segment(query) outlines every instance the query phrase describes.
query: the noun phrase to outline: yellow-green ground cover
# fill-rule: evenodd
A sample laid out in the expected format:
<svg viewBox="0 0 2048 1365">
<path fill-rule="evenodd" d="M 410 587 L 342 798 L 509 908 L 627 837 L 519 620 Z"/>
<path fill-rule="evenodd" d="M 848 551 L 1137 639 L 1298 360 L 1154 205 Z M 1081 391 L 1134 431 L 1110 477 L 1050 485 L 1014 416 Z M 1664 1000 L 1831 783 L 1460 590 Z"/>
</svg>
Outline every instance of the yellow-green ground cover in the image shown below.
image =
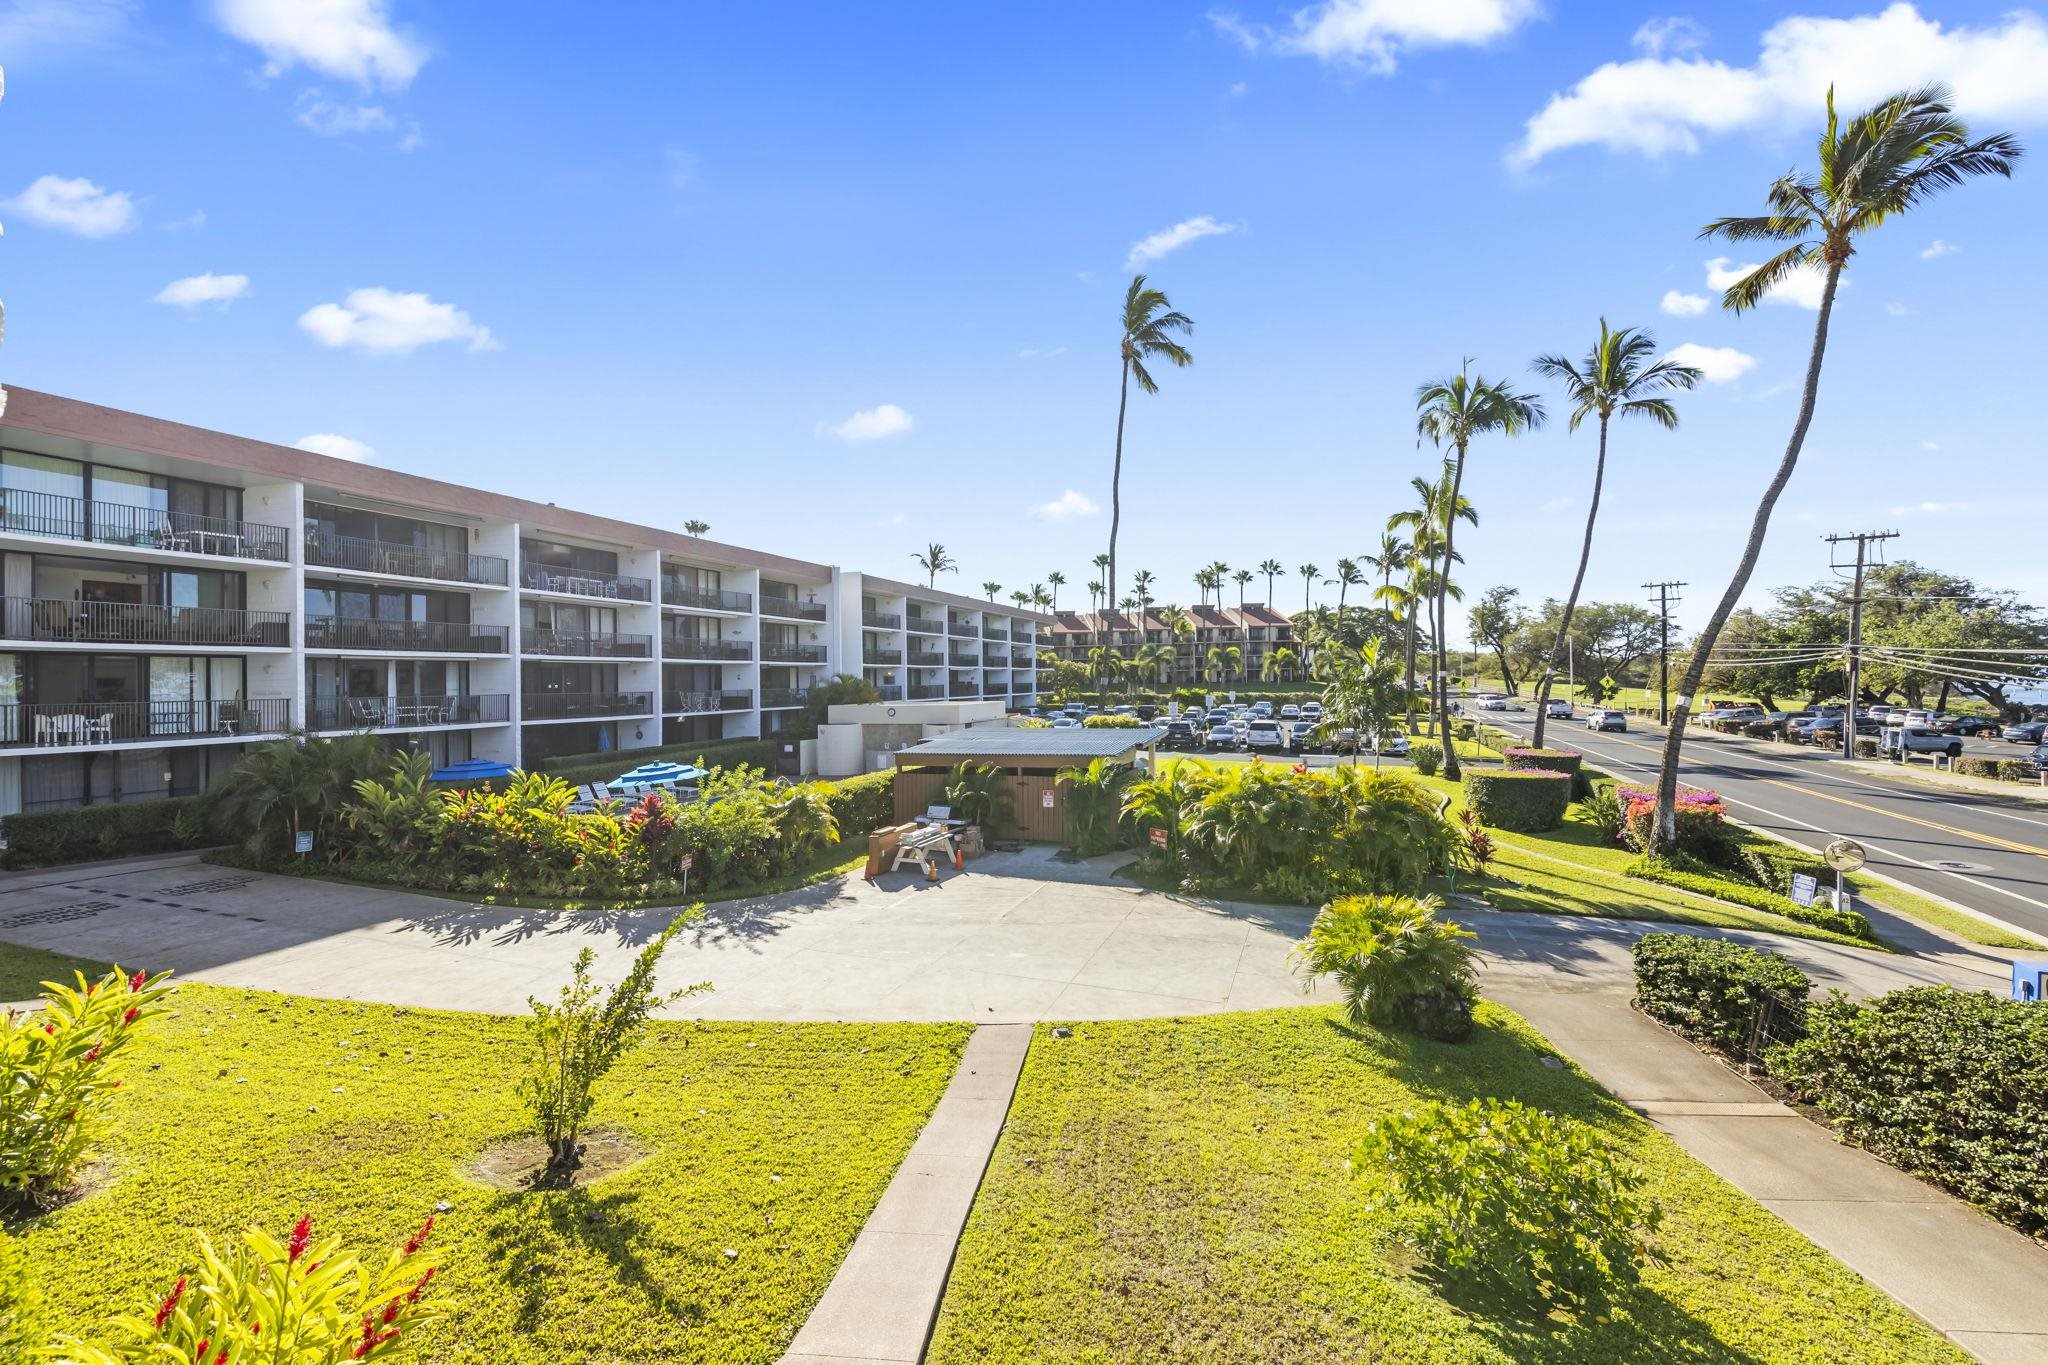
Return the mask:
<svg viewBox="0 0 2048 1365">
<path fill-rule="evenodd" d="M 1925 1325 L 1716 1176 L 1575 1070 L 1542 1065 L 1549 1047 L 1512 1013 L 1485 1004 L 1474 1040 L 1460 1047 L 1350 1030 L 1336 1009 L 1308 1008 L 1185 1019 L 1077 1024 L 1068 1039 L 1039 1028 L 998 1148 L 959 1249 L 929 1358 L 932 1362 L 1195 1362 L 1522 1361 L 1593 1362 L 1959 1361 L 1965 1358 Z M 1606 1321 L 1539 1316 L 1432 1275 L 1399 1236 L 1400 1225 L 1346 1169 L 1346 1156 L 1371 1119 L 1434 1099 L 1459 1102 L 1482 1094 L 1509 1097 L 1594 1124 L 1642 1170 L 1667 1216 L 1657 1241 L 1672 1263 L 1649 1271 Z"/>
</svg>

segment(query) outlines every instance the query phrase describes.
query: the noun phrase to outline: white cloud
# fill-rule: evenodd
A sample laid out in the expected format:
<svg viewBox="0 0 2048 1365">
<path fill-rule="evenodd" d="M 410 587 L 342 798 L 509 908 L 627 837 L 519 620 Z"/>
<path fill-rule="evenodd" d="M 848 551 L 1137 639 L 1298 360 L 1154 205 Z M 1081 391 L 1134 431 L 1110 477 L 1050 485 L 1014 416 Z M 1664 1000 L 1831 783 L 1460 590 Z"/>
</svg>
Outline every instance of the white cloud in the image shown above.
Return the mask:
<svg viewBox="0 0 2048 1365">
<path fill-rule="evenodd" d="M 1232 13 L 1213 10 L 1208 17 L 1216 29 L 1249 51 L 1269 48 L 1282 54 L 1311 56 L 1322 61 L 1362 66 L 1378 74 L 1392 74 L 1400 57 L 1413 50 L 1431 47 L 1484 45 L 1497 40 L 1542 12 L 1538 0 L 1324 0 L 1295 12 L 1287 29 L 1277 31 L 1247 24 Z"/>
<path fill-rule="evenodd" d="M 904 408 L 892 403 L 884 403 L 870 409 L 859 410 L 837 424 L 819 424 L 819 432 L 847 442 L 869 442 L 906 434 L 915 427 L 915 419 Z"/>
<path fill-rule="evenodd" d="M 1241 81 L 1232 83 L 1227 89 L 1227 94 L 1232 97 L 1242 97 L 1247 93 L 1249 88 L 1247 83 Z"/>
<path fill-rule="evenodd" d="M 175 219 L 164 224 L 165 230 L 178 231 L 188 230 L 197 231 L 203 229 L 207 222 L 207 213 L 202 209 L 198 209 L 181 219 Z"/>
<path fill-rule="evenodd" d="M 1919 253 L 1921 260 L 1932 260 L 1961 251 L 1959 247 L 1942 239 L 1936 239 Z"/>
<path fill-rule="evenodd" d="M 174 280 L 154 296 L 154 301 L 190 309 L 206 303 L 217 304 L 224 308 L 231 302 L 248 295 L 250 283 L 248 275 L 238 274 L 216 275 L 210 272 Z"/>
<path fill-rule="evenodd" d="M 1698 152 L 1703 137 L 1747 129 L 1782 130 L 1812 124 L 1820 117 L 1823 91 L 1834 84 L 1838 109 L 1856 110 L 1894 91 L 1935 80 L 1954 87 L 1958 111 L 1967 117 L 2014 121 L 2048 119 L 2048 84 L 2039 73 L 2048 66 L 2048 25 L 2031 12 L 2016 9 L 1988 27 L 1943 26 L 1902 1 L 1873 14 L 1848 18 L 1797 16 L 1780 20 L 1763 34 L 1757 62 L 1742 67 L 1689 55 L 1655 55 L 1601 65 L 1530 118 L 1510 159 L 1525 166 L 1564 148 L 1591 145 L 1654 156 Z"/>
<path fill-rule="evenodd" d="M 308 434 L 293 443 L 296 448 L 358 463 L 371 461 L 376 453 L 373 447 L 352 438 L 332 433 Z"/>
<path fill-rule="evenodd" d="M 1033 515 L 1042 519 L 1060 521 L 1099 514 L 1101 509 L 1098 503 L 1076 490 L 1070 488 L 1065 490 L 1055 499 L 1035 506 L 1032 510 Z"/>
<path fill-rule="evenodd" d="M 1680 16 L 1649 19 L 1637 29 L 1631 40 L 1634 47 L 1652 58 L 1695 52 L 1704 45 L 1707 35 L 1705 29 L 1693 19 Z"/>
<path fill-rule="evenodd" d="M 131 0 L 14 0 L 0 8 L 0 52 L 15 61 L 32 52 L 95 46 L 114 38 L 125 26 L 135 7 Z"/>
<path fill-rule="evenodd" d="M 467 313 L 454 305 L 436 302 L 423 293 L 396 292 L 378 286 L 352 290 L 342 304 L 324 303 L 307 310 L 299 319 L 300 328 L 322 344 L 334 347 L 350 346 L 375 353 L 408 354 L 423 345 L 449 341 L 465 341 L 472 352 L 500 348 L 489 329 L 476 323 Z"/>
<path fill-rule="evenodd" d="M 1765 294 L 1763 302 L 1791 305 L 1818 311 L 1825 284 L 1825 273 L 1817 266 L 1799 266 L 1784 277 Z M 1759 267 L 1759 263 L 1731 264 L 1728 257 L 1718 257 L 1705 262 L 1706 285 L 1717 293 L 1724 292 L 1751 274 Z M 1848 282 L 1845 276 L 1839 287 L 1847 288 Z"/>
<path fill-rule="evenodd" d="M 423 44 L 392 26 L 386 0 L 214 0 L 215 20 L 226 32 L 262 50 L 267 60 L 266 75 L 275 76 L 298 64 L 357 85 L 399 89 L 410 83 L 427 58 Z"/>
<path fill-rule="evenodd" d="M 1539 510 L 1550 513 L 1560 512 L 1574 506 L 1576 499 L 1571 496 L 1559 496 L 1547 500 L 1540 506 Z"/>
<path fill-rule="evenodd" d="M 385 107 L 373 105 L 346 105 L 323 99 L 315 89 L 302 92 L 297 102 L 295 118 L 298 123 L 320 136 L 341 136 L 359 133 L 393 131 L 398 123 Z"/>
<path fill-rule="evenodd" d="M 1888 315 L 1896 317 L 1912 316 L 1914 310 L 1900 302 L 1893 301 L 1885 304 L 1885 310 Z"/>
<path fill-rule="evenodd" d="M 1683 343 L 1672 348 L 1664 358 L 1678 364 L 1699 369 L 1707 383 L 1719 384 L 1731 382 L 1754 368 L 1757 362 L 1755 358 L 1732 348 L 1703 346 L 1695 343 Z"/>
<path fill-rule="evenodd" d="M 1915 504 L 1896 506 L 1889 509 L 1889 515 L 1896 517 L 1903 517 L 1913 515 L 1939 515 L 1969 510 L 1970 504 L 1966 502 L 1954 501 L 1926 501 Z"/>
<path fill-rule="evenodd" d="M 1184 245 L 1204 237 L 1230 234 L 1241 229 L 1242 224 L 1220 223 L 1210 215 L 1202 215 L 1181 222 L 1146 237 L 1132 246 L 1126 260 L 1125 269 L 1130 270 L 1159 259 Z"/>
<path fill-rule="evenodd" d="M 136 211 L 132 197 L 127 191 L 110 191 L 86 179 L 42 175 L 6 205 L 34 223 L 91 238 L 101 238 L 127 231 L 135 225 Z"/>
<path fill-rule="evenodd" d="M 1923 451 L 1930 452 L 1938 452 L 1941 448 L 1938 442 L 1931 440 L 1921 440 L 1920 447 Z"/>
<path fill-rule="evenodd" d="M 1704 296 L 1685 293 L 1674 289 L 1666 292 L 1660 302 L 1660 310 L 1667 315 L 1691 317 L 1703 314 L 1709 308 L 1710 300 Z"/>
<path fill-rule="evenodd" d="M 1025 359 L 1048 359 L 1065 354 L 1068 348 L 1064 346 L 1049 348 L 1026 348 L 1019 351 L 1019 357 Z"/>
</svg>

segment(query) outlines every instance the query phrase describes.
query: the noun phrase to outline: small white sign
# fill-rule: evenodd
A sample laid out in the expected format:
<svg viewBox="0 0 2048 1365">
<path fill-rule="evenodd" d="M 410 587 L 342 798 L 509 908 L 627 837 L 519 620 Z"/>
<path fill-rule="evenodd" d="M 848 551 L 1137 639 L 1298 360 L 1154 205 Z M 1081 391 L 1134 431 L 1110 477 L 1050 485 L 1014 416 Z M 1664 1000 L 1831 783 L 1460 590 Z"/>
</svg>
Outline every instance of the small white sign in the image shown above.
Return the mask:
<svg viewBox="0 0 2048 1365">
<path fill-rule="evenodd" d="M 690 852 L 685 852 L 679 856 L 679 865 L 681 870 L 686 872 L 692 869 L 694 865 L 694 854 Z"/>
<path fill-rule="evenodd" d="M 1041 802 L 1043 807 L 1047 809 L 1053 808 L 1055 803 L 1054 796 L 1054 792 L 1049 788 L 1041 792 Z"/>
<path fill-rule="evenodd" d="M 1817 891 L 1817 879 L 1811 874 L 1795 874 L 1792 880 L 1790 896 L 1793 901 L 1802 906 L 1811 906 L 1814 902 Z"/>
<path fill-rule="evenodd" d="M 294 843 L 295 853 L 302 855 L 308 854 L 313 850 L 314 842 L 313 832 L 307 831 L 300 831 L 295 833 Z"/>
</svg>

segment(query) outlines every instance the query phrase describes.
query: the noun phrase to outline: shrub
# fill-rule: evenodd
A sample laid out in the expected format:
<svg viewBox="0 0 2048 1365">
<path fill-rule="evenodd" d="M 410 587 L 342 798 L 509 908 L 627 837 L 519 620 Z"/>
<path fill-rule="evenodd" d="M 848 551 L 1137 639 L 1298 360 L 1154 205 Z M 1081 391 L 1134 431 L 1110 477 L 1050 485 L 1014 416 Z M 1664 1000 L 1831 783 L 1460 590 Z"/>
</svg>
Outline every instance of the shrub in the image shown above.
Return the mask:
<svg viewBox="0 0 2048 1365">
<path fill-rule="evenodd" d="M 123 975 L 118 967 L 93 983 L 76 974 L 76 988 L 46 982 L 42 1008 L 34 1013 L 10 1010 L 0 1024 L 0 1198 L 36 1203 L 68 1188 L 107 1124 L 119 1078 L 117 1065 L 143 1020 L 159 1012 L 169 973 Z"/>
<path fill-rule="evenodd" d="M 1768 1071 L 1801 1098 L 1821 1109 L 1854 1141 L 1903 1169 L 1932 1180 L 2032 1236 L 2048 1232 L 2048 1008 L 1940 985 L 1905 989 L 1859 1003 L 1835 993 L 1809 1010 L 1805 1038 L 1767 1053 Z"/>
<path fill-rule="evenodd" d="M 1469 852 L 1470 865 L 1483 875 L 1494 853 L 1494 846 L 1482 823 L 1470 808 L 1460 808 L 1458 816 Z"/>
<path fill-rule="evenodd" d="M 829 800 L 842 837 L 856 837 L 894 822 L 893 792 L 895 772 L 891 769 L 839 780 L 830 784 Z"/>
<path fill-rule="evenodd" d="M 45 1307 L 38 1278 L 32 1273 L 28 1254 L 20 1241 L 0 1223 L 0 1360 L 28 1360 L 30 1349 L 44 1345 L 47 1339 L 43 1330 Z"/>
<path fill-rule="evenodd" d="M 1123 791 L 1137 776 L 1134 765 L 1095 758 L 1085 767 L 1060 770 L 1059 780 L 1064 789 L 1067 845 L 1083 856 L 1094 856 L 1112 851 L 1123 844 Z"/>
<path fill-rule="evenodd" d="M 1659 1204 L 1642 1193 L 1642 1175 L 1616 1158 L 1590 1126 L 1491 1096 L 1456 1106 L 1440 1103 L 1373 1122 L 1351 1156 L 1353 1174 L 1388 1181 L 1386 1203 L 1412 1216 L 1421 1248 L 1444 1270 L 1469 1274 L 1528 1299 L 1598 1310 L 1607 1303 L 1612 1287 L 1636 1283 L 1643 1263 L 1665 1260 L 1649 1240 L 1663 1220 Z"/>
<path fill-rule="evenodd" d="M 1424 777 L 1434 777 L 1441 767 L 1443 759 L 1443 748 L 1434 742 L 1419 742 L 1411 745 L 1408 756 L 1410 764 L 1417 773 Z"/>
<path fill-rule="evenodd" d="M 1534 770 L 1577 774 L 1581 769 L 1583 755 L 1575 751 L 1551 749 L 1507 748 L 1502 751 L 1505 767 L 1512 770 Z"/>
<path fill-rule="evenodd" d="M 1563 822 L 1570 795 L 1571 778 L 1564 773 L 1538 770 L 1469 770 L 1464 774 L 1463 783 L 1466 804 L 1487 826 L 1515 832 L 1537 832 L 1555 828 Z"/>
<path fill-rule="evenodd" d="M 1001 837 L 1008 829 L 1014 817 L 1014 797 L 1008 775 L 999 767 L 963 759 L 951 772 L 941 793 L 957 817 L 983 828 L 990 837 Z"/>
<path fill-rule="evenodd" d="M 1620 842 L 1626 825 L 1626 811 L 1612 786 L 1601 786 L 1580 804 L 1582 812 L 1610 844 Z"/>
<path fill-rule="evenodd" d="M 353 797 L 357 780 L 373 778 L 388 765 L 379 738 L 369 734 L 355 734 L 332 739 L 296 735 L 250 748 L 209 795 L 214 818 L 219 828 L 244 833 L 243 850 L 256 857 L 288 853 L 298 832 L 312 832 L 316 848 L 324 847 L 339 830 L 342 809 Z"/>
<path fill-rule="evenodd" d="M 549 1168 L 560 1173 L 578 1165 L 578 1138 L 595 1102 L 592 1089 L 642 1033 L 653 1009 L 709 988 L 706 982 L 660 997 L 655 992 L 655 968 L 675 928 L 702 911 L 700 905 L 674 923 L 639 952 L 629 973 L 602 998 L 588 975 L 595 953 L 586 946 L 573 962 L 571 982 L 562 987 L 556 1005 L 529 997 L 533 1017 L 527 1023 L 532 1050 L 527 1072 L 517 1088 L 550 1152 Z"/>
<path fill-rule="evenodd" d="M 538 770 L 557 776 L 576 787 L 595 781 L 607 781 L 642 763 L 672 761 L 707 768 L 745 766 L 766 769 L 773 766 L 780 750 L 777 739 L 745 738 L 721 741 L 692 741 L 658 747 L 556 756 L 539 761 Z"/>
<path fill-rule="evenodd" d="M 1771 890 L 1735 881 L 1706 870 L 1697 870 L 1650 857 L 1640 857 L 1622 869 L 1627 876 L 1723 899 L 1852 937 L 1873 941 L 1877 938 L 1868 918 L 1854 910 L 1837 910 L 1817 905 L 1803 905 Z"/>
<path fill-rule="evenodd" d="M 177 1281 L 163 1300 L 111 1324 L 111 1340 L 94 1343 L 60 1337 L 53 1358 L 78 1365 L 126 1365 L 160 1361 L 170 1365 L 233 1365 L 261 1360 L 289 1361 L 294 1365 L 327 1365 L 383 1359 L 398 1352 L 403 1334 L 445 1315 L 446 1303 L 427 1296 L 439 1267 L 421 1265 L 423 1248 L 434 1226 L 432 1216 L 374 1272 L 332 1236 L 314 1243 L 310 1216 L 301 1218 L 283 1241 L 250 1227 L 224 1257 L 202 1235 L 200 1265 Z"/>
<path fill-rule="evenodd" d="M 1369 895 L 1341 897 L 1321 909 L 1297 953 L 1302 970 L 1312 976 L 1333 975 L 1343 993 L 1347 1016 L 1356 1027 L 1387 1028 L 1396 1024 L 1441 1041 L 1463 1042 L 1472 1032 L 1472 1006 L 1477 997 L 1471 933 L 1454 923 L 1437 917 L 1443 903 L 1435 896 Z"/>
<path fill-rule="evenodd" d="M 1148 724 L 1136 716 L 1128 714 L 1104 714 L 1083 717 L 1082 724 L 1084 728 L 1143 728 Z"/>
<path fill-rule="evenodd" d="M 1957 773 L 1996 780 L 2038 782 L 2040 771 L 2031 760 L 1965 756 L 1954 761 L 1951 769 Z"/>
<path fill-rule="evenodd" d="M 1876 738 L 1858 737 L 1855 741 L 1855 757 L 1873 759 L 1879 757 L 1879 742 Z"/>
<path fill-rule="evenodd" d="M 15 814 L 0 821 L 6 844 L 0 865 L 12 869 L 54 865 L 118 856 L 150 854 L 204 847 L 211 843 L 205 819 L 205 798 L 193 796 L 107 804 Z"/>
<path fill-rule="evenodd" d="M 1726 868 L 1736 862 L 1736 836 L 1726 822 L 1725 806 L 1716 792 L 1692 788 L 1680 788 L 1674 806 L 1676 849 L 1681 855 Z M 1651 846 L 1650 835 L 1655 814 L 1656 794 L 1648 789 L 1619 786 L 1616 793 L 1625 808 L 1624 841 L 1637 852 L 1646 852 Z"/>
<path fill-rule="evenodd" d="M 1672 933 L 1651 933 L 1637 940 L 1633 948 L 1637 1004 L 1645 1013 L 1689 1037 L 1739 1056 L 1749 1056 L 1762 1010 L 1771 1001 L 1797 1009 L 1812 987 L 1807 976 L 1785 958 L 1726 941 Z"/>
</svg>

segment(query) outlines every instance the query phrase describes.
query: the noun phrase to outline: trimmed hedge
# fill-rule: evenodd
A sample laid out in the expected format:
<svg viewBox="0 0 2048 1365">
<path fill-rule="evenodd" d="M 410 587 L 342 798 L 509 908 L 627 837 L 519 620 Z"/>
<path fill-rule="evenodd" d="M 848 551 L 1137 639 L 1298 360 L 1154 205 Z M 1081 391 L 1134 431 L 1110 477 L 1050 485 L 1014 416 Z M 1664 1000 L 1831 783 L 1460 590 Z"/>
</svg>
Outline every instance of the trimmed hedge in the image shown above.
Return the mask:
<svg viewBox="0 0 2048 1365">
<path fill-rule="evenodd" d="M 1506 768 L 1517 770 L 1531 770 L 1563 772 L 1571 778 L 1571 800 L 1584 800 L 1592 794 L 1591 778 L 1583 767 L 1583 755 L 1575 751 L 1567 750 L 1516 747 L 1501 749 Z"/>
<path fill-rule="evenodd" d="M 1818 906 L 1803 906 L 1788 897 L 1766 889 L 1712 874 L 1688 870 L 1651 858 L 1637 858 L 1623 869 L 1626 876 L 1722 899 L 1862 940 L 1873 941 L 1877 938 L 1867 918 L 1857 911 L 1840 911 Z"/>
<path fill-rule="evenodd" d="M 1747 1054 L 1761 1009 L 1772 999 L 1794 1004 L 1803 1003 L 1812 986 L 1809 978 L 1786 958 L 1723 940 L 1671 933 L 1650 933 L 1637 940 L 1633 947 L 1637 1005 L 1649 1016 L 1691 1038 L 1739 1056 Z"/>
<path fill-rule="evenodd" d="M 1975 756 L 1966 756 L 1953 761 L 1951 771 L 1961 774 L 2005 781 L 2038 782 L 2040 770 L 2029 760 L 2021 760 Z"/>
<path fill-rule="evenodd" d="M 1904 989 L 1859 1004 L 1836 993 L 1809 1010 L 1807 1037 L 1767 1053 L 1768 1071 L 1797 1095 L 1825 1112 L 1847 1137 L 1889 1162 L 1941 1185 L 2023 1232 L 2037 1236 L 2048 1230 L 2048 1006 L 1936 986 Z"/>
<path fill-rule="evenodd" d="M 1562 825 L 1571 795 L 1573 778 L 1562 772 L 1539 770 L 1469 770 L 1462 777 L 1466 804 L 1484 825 L 1512 832 L 1543 832 Z"/>
<path fill-rule="evenodd" d="M 641 764 L 664 761 L 694 764 L 703 759 L 702 766 L 731 768 L 743 765 L 769 769 L 778 755 L 778 740 L 749 738 L 736 740 L 686 742 L 670 745 L 574 755 L 563 755 L 541 760 L 537 769 L 579 786 L 594 781 L 607 781 Z"/>
<path fill-rule="evenodd" d="M 838 823 L 842 844 L 852 844 L 864 840 L 871 831 L 892 824 L 894 820 L 893 788 L 895 771 L 891 769 L 835 781 L 828 803 Z"/>
<path fill-rule="evenodd" d="M 218 841 L 207 833 L 203 796 L 186 796 L 122 803 L 113 803 L 10 815 L 0 825 L 7 844 L 0 866 L 15 869 L 202 848 Z"/>
</svg>

